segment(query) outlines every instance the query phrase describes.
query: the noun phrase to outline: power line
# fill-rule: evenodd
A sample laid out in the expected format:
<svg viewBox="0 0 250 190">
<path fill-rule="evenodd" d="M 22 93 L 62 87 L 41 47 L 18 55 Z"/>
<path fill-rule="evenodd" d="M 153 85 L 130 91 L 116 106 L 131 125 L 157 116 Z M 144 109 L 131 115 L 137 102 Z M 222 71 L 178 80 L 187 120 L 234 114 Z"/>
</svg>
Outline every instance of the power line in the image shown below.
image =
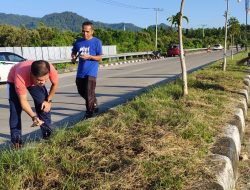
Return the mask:
<svg viewBox="0 0 250 190">
<path fill-rule="evenodd" d="M 158 25 L 157 27 L 158 23 L 158 13 L 159 11 L 163 11 L 163 9 L 159 8 L 152 8 L 146 7 L 142 7 L 131 5 L 130 5 L 123 3 L 112 0 L 95 0 L 106 4 L 107 4 L 119 7 L 133 9 L 149 10 L 154 10 L 156 13 L 156 19 L 155 32 L 156 30 L 155 35 L 156 35 L 155 40 L 155 50 L 157 50 L 157 31 Z"/>
<path fill-rule="evenodd" d="M 154 9 L 153 10 L 157 8 L 142 7 L 131 5 L 130 5 L 123 3 L 111 0 L 95 0 L 106 4 L 107 4 L 119 7 L 134 9 L 141 9 L 148 10 L 152 9 L 150 10 Z"/>
</svg>

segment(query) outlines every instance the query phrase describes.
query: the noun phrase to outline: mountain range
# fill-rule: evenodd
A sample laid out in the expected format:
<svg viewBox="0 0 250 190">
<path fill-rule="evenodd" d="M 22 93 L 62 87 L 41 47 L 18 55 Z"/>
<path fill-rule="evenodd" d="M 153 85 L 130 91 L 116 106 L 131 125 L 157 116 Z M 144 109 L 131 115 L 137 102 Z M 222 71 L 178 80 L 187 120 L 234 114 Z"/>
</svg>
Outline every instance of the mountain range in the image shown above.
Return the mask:
<svg viewBox="0 0 250 190">
<path fill-rule="evenodd" d="M 0 24 L 6 24 L 16 26 L 18 27 L 23 26 L 30 29 L 34 29 L 38 26 L 40 22 L 43 22 L 46 26 L 58 28 L 60 30 L 67 30 L 75 32 L 79 32 L 81 29 L 81 24 L 85 21 L 90 21 L 98 28 L 108 28 L 116 30 L 124 30 L 124 28 L 128 31 L 139 31 L 143 29 L 131 23 L 119 23 L 111 24 L 95 21 L 90 20 L 75 13 L 71 12 L 63 12 L 61 13 L 54 13 L 46 15 L 41 18 L 36 17 L 32 17 L 24 15 L 23 15 L 0 13 Z M 160 26 L 164 28 L 170 26 L 166 26 L 168 25 L 162 23 Z M 152 26 L 148 26 L 150 27 L 154 27 L 153 24 Z"/>
</svg>

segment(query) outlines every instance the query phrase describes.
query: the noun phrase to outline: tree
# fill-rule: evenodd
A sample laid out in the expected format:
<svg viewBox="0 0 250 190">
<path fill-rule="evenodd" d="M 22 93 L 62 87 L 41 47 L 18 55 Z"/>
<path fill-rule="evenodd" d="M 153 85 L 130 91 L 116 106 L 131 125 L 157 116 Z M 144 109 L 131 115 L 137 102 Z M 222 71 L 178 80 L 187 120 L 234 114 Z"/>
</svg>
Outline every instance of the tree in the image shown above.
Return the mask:
<svg viewBox="0 0 250 190">
<path fill-rule="evenodd" d="M 183 96 L 189 95 L 188 94 L 187 77 L 187 73 L 185 59 L 184 55 L 183 42 L 182 27 L 182 23 L 183 17 L 188 23 L 188 18 L 185 16 L 183 16 L 184 2 L 186 1 L 184 0 L 181 1 L 180 11 L 174 16 L 168 18 L 167 20 L 171 22 L 171 26 L 173 25 L 178 26 L 178 33 L 180 49 L 180 59 L 182 71 L 182 76 L 183 84 L 182 82 Z"/>
<path fill-rule="evenodd" d="M 229 35 L 231 38 L 231 43 L 232 47 L 234 45 L 235 37 L 235 36 L 239 37 L 238 36 L 240 33 L 240 24 L 238 20 L 237 21 L 236 17 L 230 17 L 230 19 L 228 21 L 229 31 Z M 238 42 L 238 39 L 237 40 Z"/>
<path fill-rule="evenodd" d="M 175 27 L 179 26 L 181 21 L 180 20 L 181 12 L 179 12 L 175 15 L 171 15 L 173 16 L 167 18 L 167 21 L 171 23 L 171 28 L 174 24 Z M 189 22 L 188 18 L 186 16 L 182 16 L 182 18 L 186 20 L 186 22 Z"/>
</svg>

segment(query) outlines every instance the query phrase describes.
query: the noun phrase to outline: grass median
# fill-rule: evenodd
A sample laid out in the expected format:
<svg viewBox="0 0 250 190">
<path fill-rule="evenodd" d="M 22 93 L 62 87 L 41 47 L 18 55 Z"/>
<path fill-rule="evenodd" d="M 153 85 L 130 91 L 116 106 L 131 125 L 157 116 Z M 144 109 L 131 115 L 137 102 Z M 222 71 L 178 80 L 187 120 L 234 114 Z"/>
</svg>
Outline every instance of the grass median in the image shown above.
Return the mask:
<svg viewBox="0 0 250 190">
<path fill-rule="evenodd" d="M 247 57 L 245 52 L 234 56 L 234 62 L 228 59 L 227 72 L 222 71 L 221 61 L 188 75 L 189 93 L 188 97 L 182 97 L 181 83 L 179 79 L 170 83 L 151 88 L 144 94 L 95 118 L 81 122 L 69 129 L 58 130 L 49 141 L 37 143 L 32 147 L 28 145 L 19 151 L 5 150 L 0 152 L 0 189 L 99 189 L 111 190 L 129 189 L 133 190 L 140 189 L 146 189 L 150 190 L 157 189 L 188 189 L 193 183 L 204 176 L 204 160 L 217 136 L 221 133 L 222 129 L 231 119 L 240 97 L 239 90 L 243 88 L 243 78 L 246 73 L 247 68 L 245 64 L 236 64 L 237 60 Z"/>
</svg>

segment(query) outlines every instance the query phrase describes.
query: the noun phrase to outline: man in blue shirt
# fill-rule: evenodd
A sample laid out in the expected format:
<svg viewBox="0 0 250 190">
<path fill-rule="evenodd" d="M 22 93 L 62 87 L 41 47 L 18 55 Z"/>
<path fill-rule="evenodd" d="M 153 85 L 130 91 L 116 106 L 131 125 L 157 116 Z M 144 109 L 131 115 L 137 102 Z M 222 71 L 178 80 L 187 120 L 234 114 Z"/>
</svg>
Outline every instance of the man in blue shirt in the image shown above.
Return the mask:
<svg viewBox="0 0 250 190">
<path fill-rule="evenodd" d="M 79 61 L 76 78 L 76 84 L 78 92 L 86 101 L 86 113 L 83 119 L 87 119 L 93 116 L 94 113 L 98 112 L 96 94 L 95 96 L 96 81 L 98 70 L 99 63 L 102 59 L 102 45 L 101 41 L 97 38 L 93 36 L 94 29 L 92 23 L 87 21 L 82 24 L 82 32 L 83 38 L 77 40 L 73 45 L 71 57 L 74 62 L 79 54 Z"/>
</svg>

